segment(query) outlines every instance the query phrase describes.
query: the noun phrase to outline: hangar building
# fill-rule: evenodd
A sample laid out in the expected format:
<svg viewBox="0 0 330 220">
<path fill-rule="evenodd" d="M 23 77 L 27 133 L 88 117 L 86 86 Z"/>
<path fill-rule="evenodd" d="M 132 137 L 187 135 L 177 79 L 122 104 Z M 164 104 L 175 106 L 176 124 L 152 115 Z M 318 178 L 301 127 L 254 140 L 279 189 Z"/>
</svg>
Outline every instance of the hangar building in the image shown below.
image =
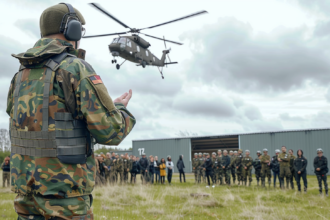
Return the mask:
<svg viewBox="0 0 330 220">
<path fill-rule="evenodd" d="M 175 165 L 180 155 L 184 155 L 185 171 L 188 172 L 192 172 L 192 163 L 191 163 L 194 153 L 205 152 L 210 153 L 215 152 L 219 149 L 226 150 L 250 149 L 250 156 L 255 159 L 257 151 L 267 148 L 270 156 L 275 156 L 275 149 L 281 149 L 282 146 L 286 146 L 288 150 L 293 148 L 295 157 L 298 149 L 302 149 L 308 161 L 307 172 L 310 175 L 314 175 L 313 161 L 316 156 L 316 149 L 321 147 L 324 151 L 324 155 L 330 160 L 330 128 L 325 128 L 323 129 L 291 130 L 281 131 L 234 134 L 228 134 L 209 136 L 183 137 L 173 138 L 154 139 L 144 140 L 133 140 L 133 147 L 132 154 L 137 156 L 142 154 L 143 152 L 147 155 L 157 155 L 159 159 L 166 158 L 170 154 Z M 176 166 L 173 172 L 177 172 Z"/>
</svg>

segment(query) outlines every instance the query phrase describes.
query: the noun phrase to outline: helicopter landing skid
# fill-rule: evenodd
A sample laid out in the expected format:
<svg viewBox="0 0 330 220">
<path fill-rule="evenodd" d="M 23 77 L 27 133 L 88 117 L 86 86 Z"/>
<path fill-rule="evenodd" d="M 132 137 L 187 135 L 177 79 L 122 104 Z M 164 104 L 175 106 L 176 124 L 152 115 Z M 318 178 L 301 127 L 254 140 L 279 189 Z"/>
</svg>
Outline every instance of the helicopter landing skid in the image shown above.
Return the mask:
<svg viewBox="0 0 330 220">
<path fill-rule="evenodd" d="M 117 69 L 119 70 L 121 66 L 125 63 L 126 60 L 125 60 L 119 65 L 118 63 L 116 66 Z"/>
</svg>

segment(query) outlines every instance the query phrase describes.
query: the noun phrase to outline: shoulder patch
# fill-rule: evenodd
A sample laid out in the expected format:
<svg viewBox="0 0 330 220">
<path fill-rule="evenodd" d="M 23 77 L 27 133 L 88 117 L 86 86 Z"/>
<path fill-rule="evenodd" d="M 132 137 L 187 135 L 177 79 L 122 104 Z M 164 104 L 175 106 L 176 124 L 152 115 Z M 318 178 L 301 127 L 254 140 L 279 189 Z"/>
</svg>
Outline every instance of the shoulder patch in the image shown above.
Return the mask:
<svg viewBox="0 0 330 220">
<path fill-rule="evenodd" d="M 94 76 L 90 76 L 89 78 L 94 85 L 99 84 L 103 84 L 103 81 L 102 81 L 100 76 L 98 75 L 92 75 Z"/>
</svg>

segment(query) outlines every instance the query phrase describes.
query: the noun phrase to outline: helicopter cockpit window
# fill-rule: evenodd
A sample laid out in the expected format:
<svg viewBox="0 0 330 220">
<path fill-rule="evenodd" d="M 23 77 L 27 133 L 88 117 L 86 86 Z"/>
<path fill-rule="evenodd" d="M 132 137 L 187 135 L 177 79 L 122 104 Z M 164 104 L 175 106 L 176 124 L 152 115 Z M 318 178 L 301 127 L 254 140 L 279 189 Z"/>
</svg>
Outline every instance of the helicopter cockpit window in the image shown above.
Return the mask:
<svg viewBox="0 0 330 220">
<path fill-rule="evenodd" d="M 131 41 L 127 39 L 127 46 L 132 47 L 131 42 Z"/>
<path fill-rule="evenodd" d="M 140 49 L 138 45 L 137 47 L 137 51 L 140 52 Z"/>
<path fill-rule="evenodd" d="M 112 43 L 117 43 L 119 39 L 120 38 L 115 38 Z"/>
<path fill-rule="evenodd" d="M 126 38 L 120 38 L 118 42 L 118 43 L 125 44 L 126 44 Z"/>
<path fill-rule="evenodd" d="M 148 51 L 146 49 L 146 56 L 148 56 Z"/>
</svg>

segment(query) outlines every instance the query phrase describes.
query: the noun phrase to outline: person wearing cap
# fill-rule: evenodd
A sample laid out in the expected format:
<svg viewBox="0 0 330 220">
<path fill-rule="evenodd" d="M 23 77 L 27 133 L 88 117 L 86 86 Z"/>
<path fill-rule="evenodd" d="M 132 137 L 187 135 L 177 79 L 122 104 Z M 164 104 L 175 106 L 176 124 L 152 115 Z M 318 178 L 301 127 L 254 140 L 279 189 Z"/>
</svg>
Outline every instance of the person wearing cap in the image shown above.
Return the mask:
<svg viewBox="0 0 330 220">
<path fill-rule="evenodd" d="M 290 185 L 293 190 L 294 188 L 293 178 L 295 178 L 295 175 L 294 164 L 293 164 L 295 159 L 297 158 L 293 155 L 293 150 L 291 149 L 289 150 L 290 160 L 289 162 L 290 166 L 290 170 L 291 174 L 290 179 Z"/>
<path fill-rule="evenodd" d="M 170 154 L 169 156 L 168 154 L 166 163 L 167 171 L 167 178 L 169 185 L 171 185 L 172 175 L 174 171 L 174 162 L 173 164 Z"/>
<path fill-rule="evenodd" d="M 141 176 L 142 184 L 144 183 L 146 184 L 148 179 L 147 174 L 148 176 L 148 169 L 149 163 L 145 153 L 142 153 L 142 157 L 139 161 L 139 165 L 140 171 Z"/>
<path fill-rule="evenodd" d="M 236 173 L 238 184 L 239 186 L 241 181 L 243 185 L 242 171 L 243 173 L 242 161 L 243 157 L 242 153 L 243 151 L 244 150 L 240 149 L 238 150 L 238 154 L 234 161 L 236 169 Z"/>
<path fill-rule="evenodd" d="M 192 172 L 194 173 L 195 179 L 195 184 L 199 183 L 198 182 L 198 170 L 199 164 L 198 153 L 194 153 L 194 158 L 192 160 Z"/>
<path fill-rule="evenodd" d="M 328 191 L 327 176 L 328 170 L 329 172 L 328 165 L 328 161 L 326 157 L 324 156 L 323 155 L 323 151 L 320 147 L 318 150 L 317 148 L 317 155 L 314 160 L 314 167 L 316 176 L 318 181 L 319 187 L 319 192 L 321 196 L 322 194 L 322 180 L 324 184 L 325 192 L 326 196 L 328 196 Z"/>
<path fill-rule="evenodd" d="M 93 150 L 94 142 L 104 145 L 119 145 L 131 131 L 136 123 L 135 118 L 126 108 L 128 103 L 132 96 L 131 90 L 113 101 L 101 79 L 89 63 L 85 59 L 86 51 L 79 48 L 81 38 L 84 34 L 85 19 L 78 9 L 68 4 L 60 3 L 45 9 L 40 16 L 39 24 L 42 38 L 37 41 L 33 47 L 22 53 L 11 55 L 20 62 L 19 72 L 12 78 L 7 97 L 7 113 L 10 117 L 10 129 L 17 137 L 18 142 L 24 140 L 26 148 L 11 142 L 11 165 L 12 179 L 12 190 L 18 194 L 14 204 L 15 209 L 20 218 L 26 218 L 33 214 L 34 219 L 48 218 L 69 219 L 77 218 L 86 219 L 92 219 L 93 215 L 91 207 L 96 165 Z M 62 209 L 54 211 L 47 205 L 55 202 Z M 60 204 L 69 204 L 73 207 L 79 206 L 79 210 L 85 210 L 84 213 L 70 209 L 65 205 Z M 69 145 L 68 141 L 60 139 L 70 139 L 76 145 Z M 85 135 L 81 136 L 77 129 L 81 129 Z M 41 210 L 36 207 L 48 207 Z M 43 135 L 43 140 L 38 136 Z M 60 134 L 54 132 L 60 130 Z"/>
<path fill-rule="evenodd" d="M 224 150 L 220 162 L 221 169 L 222 175 L 221 173 L 221 178 L 220 182 L 222 182 L 222 177 L 225 177 L 226 184 L 229 186 L 231 185 L 230 176 L 230 166 L 231 160 L 229 156 L 228 155 L 228 151 L 226 150 Z"/>
<path fill-rule="evenodd" d="M 259 186 L 259 180 L 261 176 L 261 162 L 260 160 L 261 156 L 261 152 L 259 151 L 257 151 L 257 157 L 253 162 L 253 166 L 255 170 L 255 174 L 257 182 L 257 186 Z"/>
<path fill-rule="evenodd" d="M 204 158 L 202 157 L 203 155 L 200 151 L 199 156 L 198 160 L 199 158 L 198 172 L 198 183 L 201 183 L 202 175 L 203 177 L 203 171 L 202 173 L 203 168 L 202 166 L 204 163 Z"/>
<path fill-rule="evenodd" d="M 280 151 L 281 150 L 277 149 L 275 151 L 275 156 L 272 157 L 271 162 L 271 166 L 270 166 L 273 173 L 273 184 L 275 189 L 276 187 L 276 178 L 278 178 L 280 185 L 280 189 L 282 186 L 282 182 L 279 176 L 280 170 L 280 165 L 278 160 L 278 156 L 280 152 Z"/>
<path fill-rule="evenodd" d="M 268 179 L 268 185 L 270 188 L 271 180 L 271 160 L 269 154 L 268 156 L 268 151 L 265 147 L 265 149 L 263 149 L 263 155 L 262 155 L 260 160 L 261 164 L 261 183 L 262 187 L 265 187 L 265 182 L 267 176 Z M 274 183 L 274 188 L 275 186 L 275 181 Z"/>
<path fill-rule="evenodd" d="M 286 188 L 289 189 L 290 179 L 291 175 L 290 166 L 290 156 L 287 152 L 287 150 L 286 146 L 282 146 L 281 150 L 283 151 L 278 155 L 278 160 L 280 164 L 280 181 L 282 182 L 281 187 L 283 189 L 285 188 L 284 181 L 284 176 L 286 179 Z"/>
<path fill-rule="evenodd" d="M 300 148 L 297 152 L 297 158 L 294 160 L 293 164 L 295 173 L 295 177 L 297 184 L 298 191 L 301 192 L 301 186 L 300 181 L 301 177 L 303 179 L 304 187 L 304 191 L 306 194 L 307 190 L 307 179 L 306 174 L 307 176 L 306 168 L 308 163 L 307 159 L 303 156 L 303 152 Z"/>
<path fill-rule="evenodd" d="M 249 186 L 251 186 L 252 178 L 252 167 L 253 159 L 254 158 L 250 157 L 250 152 L 249 150 L 245 150 L 245 155 L 242 160 L 242 168 L 243 166 L 242 172 L 243 170 L 242 174 L 245 187 L 247 184 L 247 177 L 249 177 Z"/>
<path fill-rule="evenodd" d="M 3 186 L 4 188 L 7 181 L 7 187 L 10 187 L 10 158 L 7 156 L 4 160 L 4 161 L 1 166 L 2 171 L 3 169 L 2 176 L 3 182 Z"/>
</svg>

